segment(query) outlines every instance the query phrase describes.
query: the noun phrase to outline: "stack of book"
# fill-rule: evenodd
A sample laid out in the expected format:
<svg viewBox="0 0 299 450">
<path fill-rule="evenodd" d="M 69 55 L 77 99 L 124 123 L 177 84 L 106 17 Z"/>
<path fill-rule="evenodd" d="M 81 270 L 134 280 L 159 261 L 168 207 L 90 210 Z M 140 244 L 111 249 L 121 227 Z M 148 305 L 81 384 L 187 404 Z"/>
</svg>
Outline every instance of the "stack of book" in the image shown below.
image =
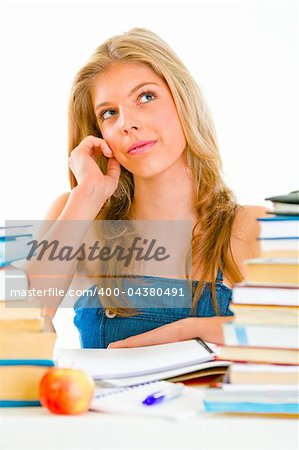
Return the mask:
<svg viewBox="0 0 299 450">
<path fill-rule="evenodd" d="M 292 212 L 292 215 L 282 215 L 274 209 L 273 214 L 267 218 L 258 219 L 261 226 L 260 231 L 261 257 L 246 261 L 247 271 L 246 281 L 234 287 L 231 308 L 234 314 L 234 320 L 223 325 L 225 346 L 218 347 L 218 358 L 233 361 L 229 369 L 225 382 L 207 391 L 205 405 L 206 411 L 221 412 L 279 414 L 299 414 L 298 393 L 298 374 L 299 354 L 298 325 L 299 298 L 298 245 L 299 234 L 298 225 L 299 214 L 295 208 L 291 210 L 285 205 L 284 214 Z M 286 205 L 291 195 L 292 205 L 298 206 L 299 202 L 298 191 L 287 196 L 271 197 L 275 207 L 277 198 Z"/>
<path fill-rule="evenodd" d="M 6 266 L 16 261 L 24 259 L 27 255 L 29 250 L 28 243 L 33 238 L 32 233 L 33 226 L 29 224 L 27 225 L 0 227 L 0 267 Z"/>
<path fill-rule="evenodd" d="M 57 337 L 50 318 L 43 317 L 39 308 L 19 308 L 7 307 L 7 302 L 0 300 L 0 407 L 7 406 L 40 406 L 39 400 L 38 389 L 40 380 L 49 367 L 54 365 L 53 358 L 54 344 Z"/>
<path fill-rule="evenodd" d="M 49 367 L 54 366 L 53 356 L 56 334 L 50 318 L 44 317 L 40 308 L 26 307 L 26 298 L 21 301 L 4 300 L 6 296 L 5 281 L 9 280 L 18 284 L 25 279 L 25 274 L 9 264 L 14 261 L 22 259 L 27 254 L 25 244 L 30 239 L 31 235 L 28 228 L 11 227 L 7 228 L 1 227 L 0 234 L 1 253 L 0 286 L 1 297 L 0 304 L 0 407 L 13 406 L 40 406 L 38 389 L 40 380 Z"/>
</svg>

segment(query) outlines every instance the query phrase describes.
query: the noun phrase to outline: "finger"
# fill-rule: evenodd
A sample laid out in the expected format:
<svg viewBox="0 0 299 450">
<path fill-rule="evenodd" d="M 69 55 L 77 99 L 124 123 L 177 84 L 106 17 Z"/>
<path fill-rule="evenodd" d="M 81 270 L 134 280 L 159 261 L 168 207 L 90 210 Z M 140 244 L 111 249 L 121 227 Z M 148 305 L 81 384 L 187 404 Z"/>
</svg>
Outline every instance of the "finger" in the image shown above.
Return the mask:
<svg viewBox="0 0 299 450">
<path fill-rule="evenodd" d="M 106 154 L 104 155 L 108 157 L 114 156 L 112 151 L 105 140 L 101 138 L 94 136 L 90 135 L 83 139 L 81 143 L 77 148 L 79 147 L 84 151 L 88 152 L 90 154 L 94 153 L 97 156 L 96 154 L 102 153 Z"/>
<path fill-rule="evenodd" d="M 112 151 L 110 147 L 108 145 L 106 141 L 102 140 L 101 145 L 102 146 L 97 147 L 97 146 L 93 148 L 97 150 L 98 148 L 106 157 L 110 158 L 114 156 Z"/>
<path fill-rule="evenodd" d="M 107 165 L 107 176 L 111 177 L 114 179 L 118 179 L 120 175 L 121 171 L 121 167 L 118 161 L 113 157 L 109 159 Z"/>
</svg>

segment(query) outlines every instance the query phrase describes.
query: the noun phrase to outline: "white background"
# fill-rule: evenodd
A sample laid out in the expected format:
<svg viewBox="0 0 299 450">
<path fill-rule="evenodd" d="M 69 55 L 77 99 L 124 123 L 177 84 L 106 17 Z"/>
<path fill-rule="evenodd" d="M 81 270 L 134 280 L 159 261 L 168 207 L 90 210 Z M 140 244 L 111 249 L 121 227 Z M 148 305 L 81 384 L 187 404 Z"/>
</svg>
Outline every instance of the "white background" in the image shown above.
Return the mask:
<svg viewBox="0 0 299 450">
<path fill-rule="evenodd" d="M 299 160 L 298 147 L 299 90 L 298 85 L 298 2 L 287 0 L 241 0 L 173 1 L 169 0 L 133 1 L 65 1 L 7 1 L 1 1 L 1 64 L 3 68 L 1 78 L 1 219 L 42 219 L 52 201 L 60 194 L 69 190 L 67 168 L 67 106 L 70 89 L 74 76 L 98 45 L 107 38 L 135 27 L 145 27 L 155 32 L 173 47 L 201 86 L 215 122 L 226 181 L 236 194 L 239 204 L 266 204 L 265 197 L 297 189 Z M 70 311 L 60 310 L 55 318 L 62 345 L 77 344 Z"/>
</svg>

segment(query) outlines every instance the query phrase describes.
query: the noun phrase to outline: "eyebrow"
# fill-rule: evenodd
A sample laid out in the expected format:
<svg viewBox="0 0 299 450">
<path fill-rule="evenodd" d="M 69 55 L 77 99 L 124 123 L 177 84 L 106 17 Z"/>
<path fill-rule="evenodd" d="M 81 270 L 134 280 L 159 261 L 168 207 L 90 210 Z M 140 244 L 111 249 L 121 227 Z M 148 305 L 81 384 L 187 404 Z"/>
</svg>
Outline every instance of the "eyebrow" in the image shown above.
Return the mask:
<svg viewBox="0 0 299 450">
<path fill-rule="evenodd" d="M 138 89 L 146 85 L 148 85 L 150 84 L 159 86 L 160 85 L 154 82 L 144 82 L 142 83 L 141 83 L 136 86 L 129 92 L 128 96 L 132 96 Z M 95 111 L 97 111 L 100 107 L 109 105 L 112 102 L 108 102 L 106 101 L 101 103 L 96 106 Z"/>
</svg>

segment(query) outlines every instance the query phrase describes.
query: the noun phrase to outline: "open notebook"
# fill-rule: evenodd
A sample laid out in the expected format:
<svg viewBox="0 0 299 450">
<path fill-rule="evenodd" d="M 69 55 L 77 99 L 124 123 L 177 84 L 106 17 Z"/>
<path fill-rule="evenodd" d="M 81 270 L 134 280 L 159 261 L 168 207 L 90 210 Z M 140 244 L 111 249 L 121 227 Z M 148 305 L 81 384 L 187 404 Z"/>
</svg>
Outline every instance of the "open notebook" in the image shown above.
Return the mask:
<svg viewBox="0 0 299 450">
<path fill-rule="evenodd" d="M 205 344 L 201 339 L 195 339 L 191 340 L 145 347 L 112 349 L 58 349 L 57 362 L 59 367 L 69 367 L 82 369 L 88 373 L 96 380 L 104 380 L 114 386 L 127 386 L 164 379 L 208 368 L 219 367 L 228 367 L 229 363 L 222 361 L 214 361 L 215 355 L 215 346 Z"/>
<path fill-rule="evenodd" d="M 93 400 L 90 407 L 91 410 L 109 413 L 129 414 L 141 416 L 142 415 L 162 418 L 176 420 L 188 418 L 193 416 L 203 409 L 203 405 L 204 391 L 200 389 L 193 389 L 185 386 L 181 394 L 177 397 L 152 406 L 147 406 L 142 403 L 145 398 L 149 395 L 173 385 L 173 383 L 162 381 L 158 381 L 135 386 L 120 388 L 108 388 L 97 389 Z"/>
</svg>

